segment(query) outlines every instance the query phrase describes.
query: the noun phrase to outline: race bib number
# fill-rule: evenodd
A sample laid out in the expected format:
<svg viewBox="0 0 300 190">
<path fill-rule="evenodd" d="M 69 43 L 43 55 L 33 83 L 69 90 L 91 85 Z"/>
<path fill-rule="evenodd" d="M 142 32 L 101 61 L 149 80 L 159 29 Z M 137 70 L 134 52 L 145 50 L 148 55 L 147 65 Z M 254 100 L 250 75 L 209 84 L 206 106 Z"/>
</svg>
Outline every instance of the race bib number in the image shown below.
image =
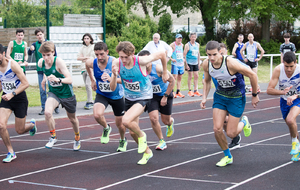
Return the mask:
<svg viewBox="0 0 300 190">
<path fill-rule="evenodd" d="M 127 89 L 131 91 L 138 92 L 140 91 L 140 84 L 137 80 L 137 82 L 128 83 L 130 82 L 124 81 L 125 87 Z"/>
<path fill-rule="evenodd" d="M 104 83 L 100 82 L 98 83 L 99 89 L 101 92 L 112 92 L 111 88 L 110 87 L 110 83 Z"/>
<path fill-rule="evenodd" d="M 230 80 L 227 81 L 223 80 L 218 80 L 218 84 L 223 88 L 230 88 L 235 86 L 235 84 Z"/>
<path fill-rule="evenodd" d="M 289 93 L 288 91 L 286 95 L 287 97 L 292 96 L 298 93 L 297 92 L 296 90 L 290 90 Z"/>
<path fill-rule="evenodd" d="M 58 87 L 62 86 L 62 83 L 61 82 L 49 81 L 50 86 L 54 87 Z"/>
<path fill-rule="evenodd" d="M 197 58 L 198 54 L 198 50 L 192 50 L 192 56 L 196 56 Z"/>
<path fill-rule="evenodd" d="M 283 54 L 285 54 L 287 52 L 292 51 L 289 49 L 283 49 Z"/>
<path fill-rule="evenodd" d="M 248 60 L 252 61 L 253 60 L 254 62 L 254 56 L 255 58 L 254 54 L 248 54 L 247 57 Z"/>
<path fill-rule="evenodd" d="M 15 53 L 14 56 L 14 60 L 18 61 L 22 61 L 23 59 L 23 53 Z"/>
<path fill-rule="evenodd" d="M 152 85 L 153 91 L 153 93 L 161 93 L 162 91 L 160 87 L 160 85 Z"/>
<path fill-rule="evenodd" d="M 7 93 L 14 92 L 12 91 L 16 90 L 15 82 L 2 82 L 2 86 L 3 90 Z"/>
<path fill-rule="evenodd" d="M 183 53 L 176 53 L 176 59 L 178 60 L 183 59 Z"/>
</svg>

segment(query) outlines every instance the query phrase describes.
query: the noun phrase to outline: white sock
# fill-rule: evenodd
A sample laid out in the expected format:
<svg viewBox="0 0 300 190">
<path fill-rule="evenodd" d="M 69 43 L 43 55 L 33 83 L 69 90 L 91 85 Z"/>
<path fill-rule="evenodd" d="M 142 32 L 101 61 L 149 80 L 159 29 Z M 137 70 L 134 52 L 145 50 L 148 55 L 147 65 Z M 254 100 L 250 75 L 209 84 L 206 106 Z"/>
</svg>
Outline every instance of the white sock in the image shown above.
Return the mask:
<svg viewBox="0 0 300 190">
<path fill-rule="evenodd" d="M 292 142 L 299 142 L 297 138 L 297 137 L 293 138 L 292 137 Z"/>
</svg>

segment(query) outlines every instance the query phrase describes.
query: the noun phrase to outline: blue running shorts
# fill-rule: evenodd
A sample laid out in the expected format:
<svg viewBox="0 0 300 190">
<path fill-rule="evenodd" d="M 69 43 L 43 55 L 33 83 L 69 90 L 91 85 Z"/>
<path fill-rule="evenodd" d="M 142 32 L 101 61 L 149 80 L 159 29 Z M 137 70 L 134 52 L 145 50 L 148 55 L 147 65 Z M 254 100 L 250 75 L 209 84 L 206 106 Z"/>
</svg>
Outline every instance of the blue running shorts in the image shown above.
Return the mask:
<svg viewBox="0 0 300 190">
<path fill-rule="evenodd" d="M 172 65 L 171 70 L 171 74 L 180 75 L 184 74 L 184 66 L 185 65 L 181 66 Z"/>
<path fill-rule="evenodd" d="M 287 101 L 282 98 L 280 98 L 280 107 L 283 119 L 285 120 L 287 116 L 288 115 L 291 108 L 295 106 L 296 106 L 300 107 L 300 99 L 298 98 L 294 100 L 292 105 L 291 106 L 287 105 Z"/>
</svg>

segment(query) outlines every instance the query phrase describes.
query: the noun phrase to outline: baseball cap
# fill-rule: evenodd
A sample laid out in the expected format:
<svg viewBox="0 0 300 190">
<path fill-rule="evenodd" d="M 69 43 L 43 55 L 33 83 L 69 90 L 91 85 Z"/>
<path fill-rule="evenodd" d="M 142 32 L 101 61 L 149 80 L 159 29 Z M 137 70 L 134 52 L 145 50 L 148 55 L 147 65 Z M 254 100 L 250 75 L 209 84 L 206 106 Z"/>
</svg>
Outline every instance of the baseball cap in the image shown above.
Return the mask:
<svg viewBox="0 0 300 190">
<path fill-rule="evenodd" d="M 176 34 L 176 38 L 182 38 L 182 35 L 180 34 Z"/>
</svg>

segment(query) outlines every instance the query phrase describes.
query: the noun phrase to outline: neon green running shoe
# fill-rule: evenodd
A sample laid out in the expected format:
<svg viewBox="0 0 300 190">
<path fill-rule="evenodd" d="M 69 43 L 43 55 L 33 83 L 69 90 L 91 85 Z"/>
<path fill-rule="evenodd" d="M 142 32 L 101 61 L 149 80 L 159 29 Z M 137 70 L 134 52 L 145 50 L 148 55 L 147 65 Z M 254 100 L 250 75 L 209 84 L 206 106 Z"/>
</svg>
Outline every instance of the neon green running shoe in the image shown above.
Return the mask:
<svg viewBox="0 0 300 190">
<path fill-rule="evenodd" d="M 244 134 L 244 136 L 247 137 L 251 135 L 252 129 L 250 124 L 248 120 L 248 117 L 247 116 L 243 116 L 242 119 L 243 120 L 246 122 L 246 126 L 245 124 L 243 128 Z"/>
<path fill-rule="evenodd" d="M 166 135 L 167 137 L 171 137 L 174 133 L 174 125 L 173 127 L 174 123 L 174 119 L 173 117 L 173 121 L 171 125 L 169 126 L 167 126 Z"/>
<path fill-rule="evenodd" d="M 150 149 L 151 153 L 150 154 L 144 153 L 142 159 L 137 162 L 138 165 L 143 165 L 147 164 L 148 160 L 153 157 L 153 154 L 151 150 Z"/>
<path fill-rule="evenodd" d="M 295 162 L 299 161 L 300 153 L 299 151 L 298 153 L 292 156 L 291 160 Z"/>
<path fill-rule="evenodd" d="M 109 141 L 109 136 L 112 130 L 112 129 L 108 123 L 107 127 L 108 125 L 108 129 L 105 129 L 104 127 L 101 139 L 101 143 L 103 144 L 107 144 Z"/>
<path fill-rule="evenodd" d="M 117 152 L 126 152 L 127 148 L 127 144 L 128 144 L 126 137 L 125 138 L 124 140 L 120 140 L 119 142 L 119 146 L 117 150 Z"/>
<path fill-rule="evenodd" d="M 219 167 L 224 167 L 225 166 L 233 163 L 233 158 L 234 157 L 230 158 L 227 156 L 224 157 L 215 165 Z"/>
<path fill-rule="evenodd" d="M 143 137 L 139 137 L 138 140 L 138 153 L 144 153 L 146 151 L 147 147 L 147 138 L 146 134 L 142 131 L 143 135 L 144 135 Z"/>
</svg>

